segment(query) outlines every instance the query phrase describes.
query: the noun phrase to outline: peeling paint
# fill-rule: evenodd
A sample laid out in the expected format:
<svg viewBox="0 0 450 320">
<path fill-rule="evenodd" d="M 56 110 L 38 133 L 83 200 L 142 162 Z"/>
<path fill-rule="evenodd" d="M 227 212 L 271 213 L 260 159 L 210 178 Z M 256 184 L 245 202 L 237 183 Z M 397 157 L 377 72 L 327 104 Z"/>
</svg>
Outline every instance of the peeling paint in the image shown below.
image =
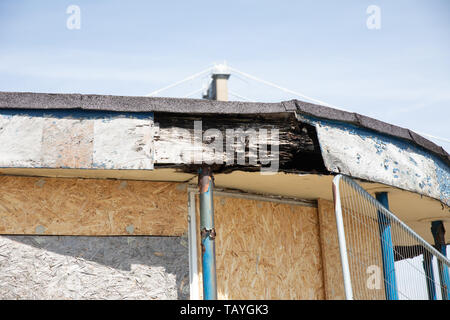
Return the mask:
<svg viewBox="0 0 450 320">
<path fill-rule="evenodd" d="M 153 141 L 151 126 L 152 122 L 145 120 L 140 120 L 124 118 L 111 119 L 94 122 L 94 131 L 93 162 L 92 166 L 95 168 L 108 169 L 153 169 L 153 161 L 151 153 Z"/>
<path fill-rule="evenodd" d="M 42 136 L 45 120 L 44 118 L 37 118 L 29 115 L 15 114 L 7 113 L 9 114 L 0 114 L 0 155 L 0 167 L 39 167 L 41 164 L 41 150 Z"/>
<path fill-rule="evenodd" d="M 17 110 L 0 110 L 0 167 L 45 168 L 107 169 L 136 169 L 153 170 L 153 136 L 152 132 L 153 122 L 153 113 L 106 112 L 73 110 L 52 110 L 51 112 L 39 110 Z"/>
<path fill-rule="evenodd" d="M 330 172 L 342 173 L 359 178 L 382 183 L 428 196 L 439 200 L 450 206 L 450 168 L 444 161 L 435 155 L 414 144 L 401 139 L 350 124 L 334 121 L 324 120 L 302 115 L 298 116 L 300 120 L 316 126 L 319 142 L 326 167 Z"/>
</svg>

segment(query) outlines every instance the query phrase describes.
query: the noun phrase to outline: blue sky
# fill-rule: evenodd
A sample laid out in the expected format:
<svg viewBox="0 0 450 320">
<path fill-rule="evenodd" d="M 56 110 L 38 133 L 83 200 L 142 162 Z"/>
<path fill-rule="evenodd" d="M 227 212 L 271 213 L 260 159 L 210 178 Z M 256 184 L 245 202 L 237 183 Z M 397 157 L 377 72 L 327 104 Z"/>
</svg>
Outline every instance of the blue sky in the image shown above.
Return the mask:
<svg viewBox="0 0 450 320">
<path fill-rule="evenodd" d="M 0 1 L 0 91 L 18 91 L 128 95 L 144 95 L 225 60 L 232 67 L 331 104 L 407 128 L 450 139 L 450 1 L 381 0 L 301 1 L 97 1 L 90 0 L 51 1 Z M 229 89 L 252 100 L 272 102 L 292 99 L 296 97 L 232 74 Z M 207 80 L 207 75 L 194 81 L 164 92 L 164 96 L 182 97 L 202 87 Z M 78 5 L 81 10 L 81 29 L 71 31 L 65 26 L 69 15 L 65 11 L 69 5 Z M 365 24 L 369 15 L 365 12 L 369 5 L 377 5 L 381 11 L 381 30 L 369 30 Z M 450 144 L 439 140 L 432 140 L 449 150 Z"/>
</svg>

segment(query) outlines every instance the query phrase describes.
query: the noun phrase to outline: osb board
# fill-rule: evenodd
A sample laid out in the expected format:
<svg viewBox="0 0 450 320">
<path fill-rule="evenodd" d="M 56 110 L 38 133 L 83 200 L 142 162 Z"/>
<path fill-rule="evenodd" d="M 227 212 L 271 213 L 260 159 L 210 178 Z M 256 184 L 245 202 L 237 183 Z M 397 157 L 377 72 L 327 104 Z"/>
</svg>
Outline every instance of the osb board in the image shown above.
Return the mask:
<svg viewBox="0 0 450 320">
<path fill-rule="evenodd" d="M 351 218 L 351 214 L 343 212 L 344 227 L 346 235 L 346 241 L 353 292 L 354 299 L 371 300 L 386 300 L 382 270 L 383 270 L 382 256 L 379 232 L 377 221 Z M 378 268 L 379 289 L 370 288 L 369 284 L 373 276 L 373 272 L 370 268 L 374 266 Z"/>
<path fill-rule="evenodd" d="M 320 226 L 320 240 L 322 251 L 325 298 L 328 300 L 341 300 L 345 299 L 345 294 L 343 282 L 342 267 L 340 257 L 339 245 L 337 235 L 337 230 L 333 202 L 321 199 L 318 199 L 318 211 Z"/>
<path fill-rule="evenodd" d="M 344 211 L 344 227 L 346 234 L 346 243 L 349 254 L 349 264 L 351 276 L 353 293 L 355 299 L 385 299 L 384 285 L 381 281 L 380 289 L 371 289 L 368 285 L 369 278 L 373 275 L 372 271 L 367 267 L 376 265 L 382 271 L 382 261 L 378 227 L 376 223 L 363 223 L 355 224 L 355 221 L 350 221 Z M 318 204 L 320 227 L 320 232 L 324 272 L 324 279 L 326 299 L 345 299 L 342 270 L 334 208 L 334 204 L 330 201 L 319 199 Z"/>
<path fill-rule="evenodd" d="M 324 175 L 306 174 L 302 175 L 279 172 L 273 175 L 262 175 L 258 172 L 235 171 L 231 173 L 215 174 L 215 182 L 217 187 L 225 189 L 234 189 L 257 194 L 268 194 L 280 196 L 314 200 L 320 198 L 332 201 L 331 183 L 333 175 Z M 442 205 L 440 201 L 425 196 L 377 183 L 356 181 L 373 196 L 377 192 L 389 192 L 389 208 L 403 221 L 428 242 L 433 244 L 434 240 L 430 230 L 430 222 L 436 220 L 443 220 L 446 230 L 450 230 L 450 207 Z M 53 177 L 78 178 L 110 179 L 141 180 L 184 182 L 191 180 L 190 183 L 197 183 L 197 174 L 183 173 L 177 169 L 163 168 L 157 168 L 153 170 L 119 170 L 55 169 L 17 168 L 0 168 L 0 175 L 11 175 Z M 450 232 L 446 232 L 446 242 L 450 244 Z"/>
<path fill-rule="evenodd" d="M 59 178 L 46 178 L 7 176 L 0 176 L 0 234 L 34 234 L 57 235 L 144 235 L 175 236 L 184 234 L 187 229 L 187 196 L 185 191 L 177 190 L 177 183 L 138 181 L 129 181 Z"/>
<path fill-rule="evenodd" d="M 189 277 L 187 237 L 113 236 L 102 237 L 90 236 L 9 236 L 0 236 L 0 299 L 81 299 L 86 300 L 97 299 L 187 299 L 189 295 Z"/>
<path fill-rule="evenodd" d="M 216 255 L 218 298 L 223 299 L 324 299 L 324 293 L 317 212 L 317 208 L 261 201 L 222 197 L 215 197 L 214 202 L 216 235 Z M 200 292 L 202 292 L 201 257 L 199 254 L 199 264 Z M 197 202 L 197 220 L 199 219 L 198 200 Z M 198 249 L 200 254 L 200 244 L 198 240 Z"/>
</svg>

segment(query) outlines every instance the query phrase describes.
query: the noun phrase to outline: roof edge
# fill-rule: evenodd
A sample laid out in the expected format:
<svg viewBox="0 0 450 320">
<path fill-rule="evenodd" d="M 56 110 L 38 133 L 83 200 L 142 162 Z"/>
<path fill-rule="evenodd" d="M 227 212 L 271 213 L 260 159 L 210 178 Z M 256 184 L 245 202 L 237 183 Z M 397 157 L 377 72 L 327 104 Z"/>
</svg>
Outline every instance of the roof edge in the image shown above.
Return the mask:
<svg viewBox="0 0 450 320">
<path fill-rule="evenodd" d="M 287 112 L 281 103 L 238 102 L 232 101 L 227 102 L 201 99 L 171 98 L 159 97 L 129 96 L 102 95 L 92 94 L 73 94 L 18 92 L 0 92 L 0 109 L 75 109 L 105 111 L 130 112 L 159 112 L 213 114 L 243 114 L 274 113 Z"/>
<path fill-rule="evenodd" d="M 450 165 L 450 155 L 440 146 L 409 129 L 404 128 L 394 125 L 366 116 L 357 113 L 345 111 L 324 106 L 305 102 L 298 100 L 293 100 L 283 103 L 288 104 L 295 104 L 298 113 L 311 116 L 322 119 L 344 122 L 348 123 L 372 130 L 380 133 L 385 134 L 409 141 L 439 156 L 445 161 L 447 165 Z"/>
<path fill-rule="evenodd" d="M 243 102 L 231 101 L 219 101 L 200 99 L 147 97 L 143 96 L 125 96 L 71 93 L 72 94 L 58 93 L 10 92 L 0 92 L 0 109 L 76 109 L 100 111 L 135 112 L 157 112 L 203 114 L 255 114 L 288 113 L 295 112 L 320 118 L 349 123 L 406 140 L 415 144 L 437 155 L 450 165 L 450 156 L 442 147 L 410 130 L 359 114 L 297 100 L 292 100 L 275 103 Z"/>
</svg>

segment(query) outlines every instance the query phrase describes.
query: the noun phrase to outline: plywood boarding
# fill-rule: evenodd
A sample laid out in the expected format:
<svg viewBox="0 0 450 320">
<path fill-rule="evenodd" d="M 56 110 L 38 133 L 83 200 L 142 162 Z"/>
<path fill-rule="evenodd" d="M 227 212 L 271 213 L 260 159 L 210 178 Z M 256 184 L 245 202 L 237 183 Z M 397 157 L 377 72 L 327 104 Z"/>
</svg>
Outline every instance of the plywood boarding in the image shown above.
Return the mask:
<svg viewBox="0 0 450 320">
<path fill-rule="evenodd" d="M 261 201 L 221 197 L 215 197 L 214 201 L 215 211 L 217 277 L 219 299 L 324 299 L 324 295 L 317 212 L 317 208 Z M 201 270 L 201 257 L 198 258 L 200 272 Z M 198 202 L 197 202 L 197 221 L 199 217 Z M 198 252 L 202 252 L 198 241 Z M 200 273 L 200 289 L 202 288 Z"/>
<path fill-rule="evenodd" d="M 337 230 L 333 202 L 321 199 L 318 199 L 318 211 L 320 226 L 320 240 L 322 252 L 323 264 L 323 274 L 324 280 L 325 298 L 328 300 L 341 300 L 345 299 L 345 293 L 343 283 L 342 267 L 340 257 L 339 246 L 337 234 Z"/>
<path fill-rule="evenodd" d="M 350 252 L 349 257 L 350 271 L 352 279 L 352 287 L 355 298 L 365 297 L 363 299 L 385 299 L 384 287 L 382 283 L 380 289 L 370 289 L 367 285 L 367 281 L 372 274 L 366 267 L 374 265 L 382 269 L 381 249 L 379 242 L 378 230 L 375 223 L 367 224 L 361 224 L 355 225 L 354 220 L 351 224 L 344 214 L 344 227 L 346 234 L 347 248 Z M 345 299 L 342 272 L 335 215 L 334 210 L 334 204 L 330 201 L 319 199 L 318 206 L 320 225 L 320 232 L 324 271 L 324 279 L 326 299 Z"/>
<path fill-rule="evenodd" d="M 384 282 L 382 280 L 382 269 L 383 271 L 382 257 L 378 225 L 377 221 L 363 219 L 358 219 L 352 218 L 350 214 L 343 213 L 343 217 L 346 236 L 347 251 L 349 258 L 350 274 L 351 272 L 353 293 L 355 299 L 374 300 L 385 300 Z M 371 281 L 373 273 L 371 267 L 376 266 L 379 271 L 379 288 L 375 289 L 368 285 Z"/>
<path fill-rule="evenodd" d="M 215 183 L 218 188 L 242 190 L 246 192 L 260 194 L 269 194 L 280 196 L 314 200 L 320 198 L 332 201 L 331 183 L 334 176 L 326 175 L 306 174 L 302 175 L 279 172 L 273 175 L 262 175 L 258 172 L 235 171 L 231 173 L 215 174 Z M 389 205 L 392 212 L 408 225 L 429 243 L 435 243 L 430 230 L 430 221 L 443 220 L 446 230 L 450 230 L 450 207 L 442 205 L 440 201 L 407 191 L 377 183 L 364 182 L 355 180 L 373 196 L 377 192 L 389 192 Z M 146 180 L 171 182 L 186 182 L 197 183 L 197 175 L 183 172 L 172 168 L 157 168 L 153 170 L 119 170 L 53 169 L 6 168 L 0 168 L 0 175 L 10 175 L 54 177 L 103 179 Z M 450 232 L 446 232 L 446 242 L 450 244 Z"/>
<path fill-rule="evenodd" d="M 189 279 L 187 238 L 183 237 L 127 236 L 101 236 L 40 236 L 2 235 L 0 239 L 0 299 L 81 299 L 86 300 L 97 299 L 185 299 L 189 297 Z"/>
<path fill-rule="evenodd" d="M 34 234 L 57 235 L 143 235 L 176 236 L 184 234 L 187 230 L 187 196 L 185 191 L 177 190 L 177 183 L 138 181 L 127 181 L 65 178 L 46 178 L 7 176 L 0 176 L 0 234 Z"/>
</svg>

